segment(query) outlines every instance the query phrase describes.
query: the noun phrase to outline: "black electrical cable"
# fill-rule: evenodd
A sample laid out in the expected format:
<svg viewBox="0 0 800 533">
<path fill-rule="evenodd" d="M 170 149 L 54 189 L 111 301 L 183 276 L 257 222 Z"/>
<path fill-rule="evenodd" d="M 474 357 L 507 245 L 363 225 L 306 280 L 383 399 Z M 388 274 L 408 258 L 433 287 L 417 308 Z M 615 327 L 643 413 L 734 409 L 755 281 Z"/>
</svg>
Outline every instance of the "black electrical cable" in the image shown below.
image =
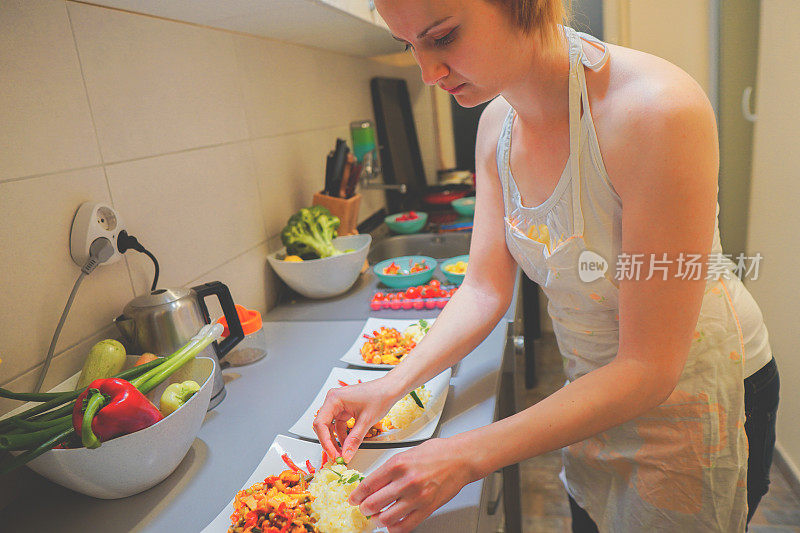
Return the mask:
<svg viewBox="0 0 800 533">
<path fill-rule="evenodd" d="M 157 260 L 155 256 L 149 251 L 142 246 L 141 250 L 137 250 L 148 256 L 152 261 L 154 265 L 154 278 L 151 287 L 151 291 L 154 291 L 156 288 L 159 276 L 159 265 Z"/>
<path fill-rule="evenodd" d="M 117 240 L 117 247 L 120 253 L 124 253 L 129 250 L 133 249 L 148 256 L 152 261 L 154 265 L 154 278 L 150 290 L 153 291 L 156 289 L 160 271 L 158 262 L 155 256 L 149 251 L 141 245 L 136 237 L 129 234 L 124 230 L 119 233 Z"/>
</svg>

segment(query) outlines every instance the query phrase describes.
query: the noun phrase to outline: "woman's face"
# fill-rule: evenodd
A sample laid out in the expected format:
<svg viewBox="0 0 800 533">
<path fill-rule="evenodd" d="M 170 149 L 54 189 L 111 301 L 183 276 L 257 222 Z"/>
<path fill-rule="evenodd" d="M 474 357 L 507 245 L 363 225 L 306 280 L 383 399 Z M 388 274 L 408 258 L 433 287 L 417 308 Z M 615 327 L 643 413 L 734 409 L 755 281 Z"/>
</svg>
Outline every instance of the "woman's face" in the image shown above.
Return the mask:
<svg viewBox="0 0 800 533">
<path fill-rule="evenodd" d="M 459 104 L 465 107 L 472 107 L 496 97 L 506 87 L 524 74 L 530 66 L 534 41 L 513 25 L 504 11 L 494 3 L 484 0 L 375 0 L 376 7 L 397 39 L 407 44 L 420 67 L 423 81 L 430 85 L 437 85 L 454 95 Z"/>
</svg>

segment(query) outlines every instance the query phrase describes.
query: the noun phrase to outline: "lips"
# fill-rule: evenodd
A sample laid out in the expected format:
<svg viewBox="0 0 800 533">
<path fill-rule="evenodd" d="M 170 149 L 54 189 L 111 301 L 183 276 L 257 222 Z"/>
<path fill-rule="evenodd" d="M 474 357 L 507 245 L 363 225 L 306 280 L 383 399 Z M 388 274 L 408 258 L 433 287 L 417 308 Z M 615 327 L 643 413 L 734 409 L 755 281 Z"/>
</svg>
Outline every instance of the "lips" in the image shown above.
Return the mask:
<svg viewBox="0 0 800 533">
<path fill-rule="evenodd" d="M 440 85 L 441 88 L 451 94 L 454 94 L 460 91 L 466 84 L 467 83 L 462 83 L 462 84 L 455 86 L 451 88 L 445 87 L 447 86 Z"/>
</svg>

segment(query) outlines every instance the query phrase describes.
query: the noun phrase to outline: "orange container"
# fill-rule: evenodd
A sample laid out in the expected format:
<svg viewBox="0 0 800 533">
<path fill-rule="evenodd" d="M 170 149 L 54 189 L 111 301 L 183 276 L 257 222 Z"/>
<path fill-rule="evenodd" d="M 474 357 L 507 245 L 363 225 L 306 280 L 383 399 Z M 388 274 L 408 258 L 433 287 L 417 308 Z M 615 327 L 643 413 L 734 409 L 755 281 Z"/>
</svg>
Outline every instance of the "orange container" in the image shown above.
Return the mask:
<svg viewBox="0 0 800 533">
<path fill-rule="evenodd" d="M 256 310 L 250 310 L 240 305 L 235 305 L 245 336 L 245 338 L 238 344 L 223 358 L 222 363 L 234 366 L 239 366 L 251 363 L 259 360 L 266 355 L 266 341 L 261 314 Z M 226 318 L 224 316 L 216 321 L 224 326 L 223 337 L 227 337 L 229 334 L 228 326 Z"/>
</svg>

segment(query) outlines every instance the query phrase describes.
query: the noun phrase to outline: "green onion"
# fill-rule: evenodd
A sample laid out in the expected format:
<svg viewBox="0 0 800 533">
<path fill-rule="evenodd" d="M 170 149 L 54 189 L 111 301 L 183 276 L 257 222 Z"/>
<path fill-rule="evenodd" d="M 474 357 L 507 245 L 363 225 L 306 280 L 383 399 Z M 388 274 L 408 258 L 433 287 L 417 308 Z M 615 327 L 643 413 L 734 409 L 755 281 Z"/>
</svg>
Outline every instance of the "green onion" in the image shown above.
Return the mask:
<svg viewBox="0 0 800 533">
<path fill-rule="evenodd" d="M 55 446 L 65 441 L 75 432 L 74 428 L 70 426 L 41 444 L 34 448 L 9 460 L 4 464 L 0 464 L 0 476 L 10 472 L 52 449 Z"/>
<path fill-rule="evenodd" d="M 71 421 L 66 421 L 56 426 L 32 432 L 19 434 L 10 434 L 0 435 L 0 450 L 19 450 L 28 449 L 61 433 L 73 425 Z"/>
<path fill-rule="evenodd" d="M 341 465 L 345 465 L 345 462 L 342 456 L 335 458 L 335 463 Z"/>
<path fill-rule="evenodd" d="M 23 429 L 42 429 L 59 425 L 72 419 L 72 414 L 61 417 L 48 420 L 30 421 L 20 420 L 16 420 L 12 423 Z"/>
<path fill-rule="evenodd" d="M 424 409 L 425 407 L 423 403 L 418 396 L 414 390 L 412 390 L 409 394 L 415 402 L 420 408 Z"/>
<path fill-rule="evenodd" d="M 9 399 L 29 401 L 43 402 L 58 398 L 60 398 L 71 395 L 73 391 L 38 393 L 17 393 L 4 388 L 0 388 L 0 397 Z"/>
</svg>

